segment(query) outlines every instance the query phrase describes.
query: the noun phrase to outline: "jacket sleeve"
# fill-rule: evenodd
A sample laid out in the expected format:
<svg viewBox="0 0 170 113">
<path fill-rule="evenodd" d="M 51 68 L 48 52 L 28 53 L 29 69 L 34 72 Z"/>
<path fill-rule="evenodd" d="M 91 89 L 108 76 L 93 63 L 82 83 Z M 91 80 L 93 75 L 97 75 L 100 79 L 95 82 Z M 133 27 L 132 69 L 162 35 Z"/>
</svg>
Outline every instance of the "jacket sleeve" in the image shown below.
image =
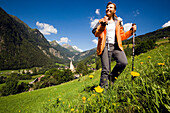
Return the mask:
<svg viewBox="0 0 170 113">
<path fill-rule="evenodd" d="M 131 35 L 132 37 L 132 33 L 131 30 L 130 30 L 126 32 L 124 32 L 123 27 L 122 25 L 120 28 L 120 32 L 121 40 L 125 40 L 128 39 Z"/>
<path fill-rule="evenodd" d="M 95 36 L 96 37 L 100 37 L 101 33 L 104 31 L 106 26 L 102 26 L 100 23 L 100 20 L 95 26 L 92 31 L 92 32 Z"/>
</svg>

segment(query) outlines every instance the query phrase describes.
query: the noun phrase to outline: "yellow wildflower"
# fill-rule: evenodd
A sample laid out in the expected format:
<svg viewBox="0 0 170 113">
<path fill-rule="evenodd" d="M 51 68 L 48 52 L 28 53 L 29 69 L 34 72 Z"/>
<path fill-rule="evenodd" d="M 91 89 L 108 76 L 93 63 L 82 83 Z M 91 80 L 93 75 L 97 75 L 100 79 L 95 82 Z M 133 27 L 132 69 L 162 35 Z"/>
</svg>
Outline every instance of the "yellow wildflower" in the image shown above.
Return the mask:
<svg viewBox="0 0 170 113">
<path fill-rule="evenodd" d="M 94 94 L 92 94 L 92 96 L 97 96 Z"/>
<path fill-rule="evenodd" d="M 19 112 L 21 112 L 20 109 Z"/>
<path fill-rule="evenodd" d="M 81 100 L 86 101 L 86 97 L 85 96 L 81 98 L 83 99 Z"/>
<path fill-rule="evenodd" d="M 64 101 L 63 104 L 65 103 Z"/>
<path fill-rule="evenodd" d="M 143 64 L 143 62 L 140 62 L 140 64 Z"/>
<path fill-rule="evenodd" d="M 94 76 L 93 75 L 89 75 L 89 77 L 91 80 Z"/>
<path fill-rule="evenodd" d="M 94 88 L 97 93 L 102 93 L 104 90 L 104 88 L 102 88 L 99 86 L 98 86 Z"/>
<path fill-rule="evenodd" d="M 117 77 L 114 78 L 117 79 Z"/>
<path fill-rule="evenodd" d="M 74 108 L 72 108 L 71 111 L 74 111 Z"/>
<path fill-rule="evenodd" d="M 131 74 L 133 77 L 138 76 L 140 76 L 140 74 L 136 72 L 132 71 Z"/>
<path fill-rule="evenodd" d="M 164 63 L 156 63 L 159 65 L 164 66 L 166 64 Z"/>
<path fill-rule="evenodd" d="M 148 59 L 152 58 L 150 57 L 152 56 L 148 56 Z"/>
<path fill-rule="evenodd" d="M 116 103 L 112 103 L 112 105 L 116 106 Z"/>
<path fill-rule="evenodd" d="M 50 101 L 50 100 L 51 99 L 47 100 Z"/>
<path fill-rule="evenodd" d="M 62 98 L 59 98 L 59 102 L 61 99 Z"/>
</svg>

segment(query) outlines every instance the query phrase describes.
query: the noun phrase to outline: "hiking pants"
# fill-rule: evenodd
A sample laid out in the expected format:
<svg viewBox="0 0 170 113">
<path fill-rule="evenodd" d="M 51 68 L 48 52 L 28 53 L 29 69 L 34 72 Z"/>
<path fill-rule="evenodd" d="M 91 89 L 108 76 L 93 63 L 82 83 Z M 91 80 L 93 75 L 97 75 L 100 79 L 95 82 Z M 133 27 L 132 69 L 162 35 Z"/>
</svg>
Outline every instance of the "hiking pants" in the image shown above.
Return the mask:
<svg viewBox="0 0 170 113">
<path fill-rule="evenodd" d="M 120 50 L 117 44 L 106 44 L 106 45 L 101 55 L 100 55 L 102 66 L 101 76 L 100 81 L 100 85 L 102 88 L 107 87 L 108 87 L 108 80 L 113 83 L 115 79 L 115 77 L 118 77 L 123 71 L 128 63 L 127 60 L 126 56 L 124 52 L 125 51 Z M 111 69 L 111 61 L 113 57 L 116 62 L 116 63 L 115 67 L 112 70 L 112 72 Z M 110 70 L 111 72 L 110 74 Z"/>
</svg>

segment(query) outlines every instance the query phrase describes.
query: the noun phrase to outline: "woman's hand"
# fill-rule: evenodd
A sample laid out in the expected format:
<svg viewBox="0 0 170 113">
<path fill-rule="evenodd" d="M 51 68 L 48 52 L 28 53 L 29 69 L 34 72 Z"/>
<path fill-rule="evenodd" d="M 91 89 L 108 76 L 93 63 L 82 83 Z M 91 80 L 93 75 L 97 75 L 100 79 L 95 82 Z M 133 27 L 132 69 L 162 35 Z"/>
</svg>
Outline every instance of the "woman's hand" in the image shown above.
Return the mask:
<svg viewBox="0 0 170 113">
<path fill-rule="evenodd" d="M 130 30 L 132 30 L 132 32 L 136 32 L 137 27 L 135 23 L 133 24 L 132 25 L 132 26 Z"/>
<path fill-rule="evenodd" d="M 109 17 L 108 16 L 104 16 L 104 17 L 101 22 L 102 25 L 104 26 L 108 24 L 108 19 Z"/>
</svg>

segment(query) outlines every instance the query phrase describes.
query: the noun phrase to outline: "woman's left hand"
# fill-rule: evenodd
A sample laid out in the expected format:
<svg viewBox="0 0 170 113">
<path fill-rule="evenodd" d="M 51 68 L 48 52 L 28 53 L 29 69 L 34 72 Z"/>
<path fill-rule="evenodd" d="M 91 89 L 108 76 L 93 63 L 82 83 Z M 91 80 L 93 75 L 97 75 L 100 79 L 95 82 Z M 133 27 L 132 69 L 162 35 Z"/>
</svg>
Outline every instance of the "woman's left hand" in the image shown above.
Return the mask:
<svg viewBox="0 0 170 113">
<path fill-rule="evenodd" d="M 131 32 L 136 32 L 137 27 L 136 24 L 132 24 L 131 30 L 133 31 Z"/>
</svg>

